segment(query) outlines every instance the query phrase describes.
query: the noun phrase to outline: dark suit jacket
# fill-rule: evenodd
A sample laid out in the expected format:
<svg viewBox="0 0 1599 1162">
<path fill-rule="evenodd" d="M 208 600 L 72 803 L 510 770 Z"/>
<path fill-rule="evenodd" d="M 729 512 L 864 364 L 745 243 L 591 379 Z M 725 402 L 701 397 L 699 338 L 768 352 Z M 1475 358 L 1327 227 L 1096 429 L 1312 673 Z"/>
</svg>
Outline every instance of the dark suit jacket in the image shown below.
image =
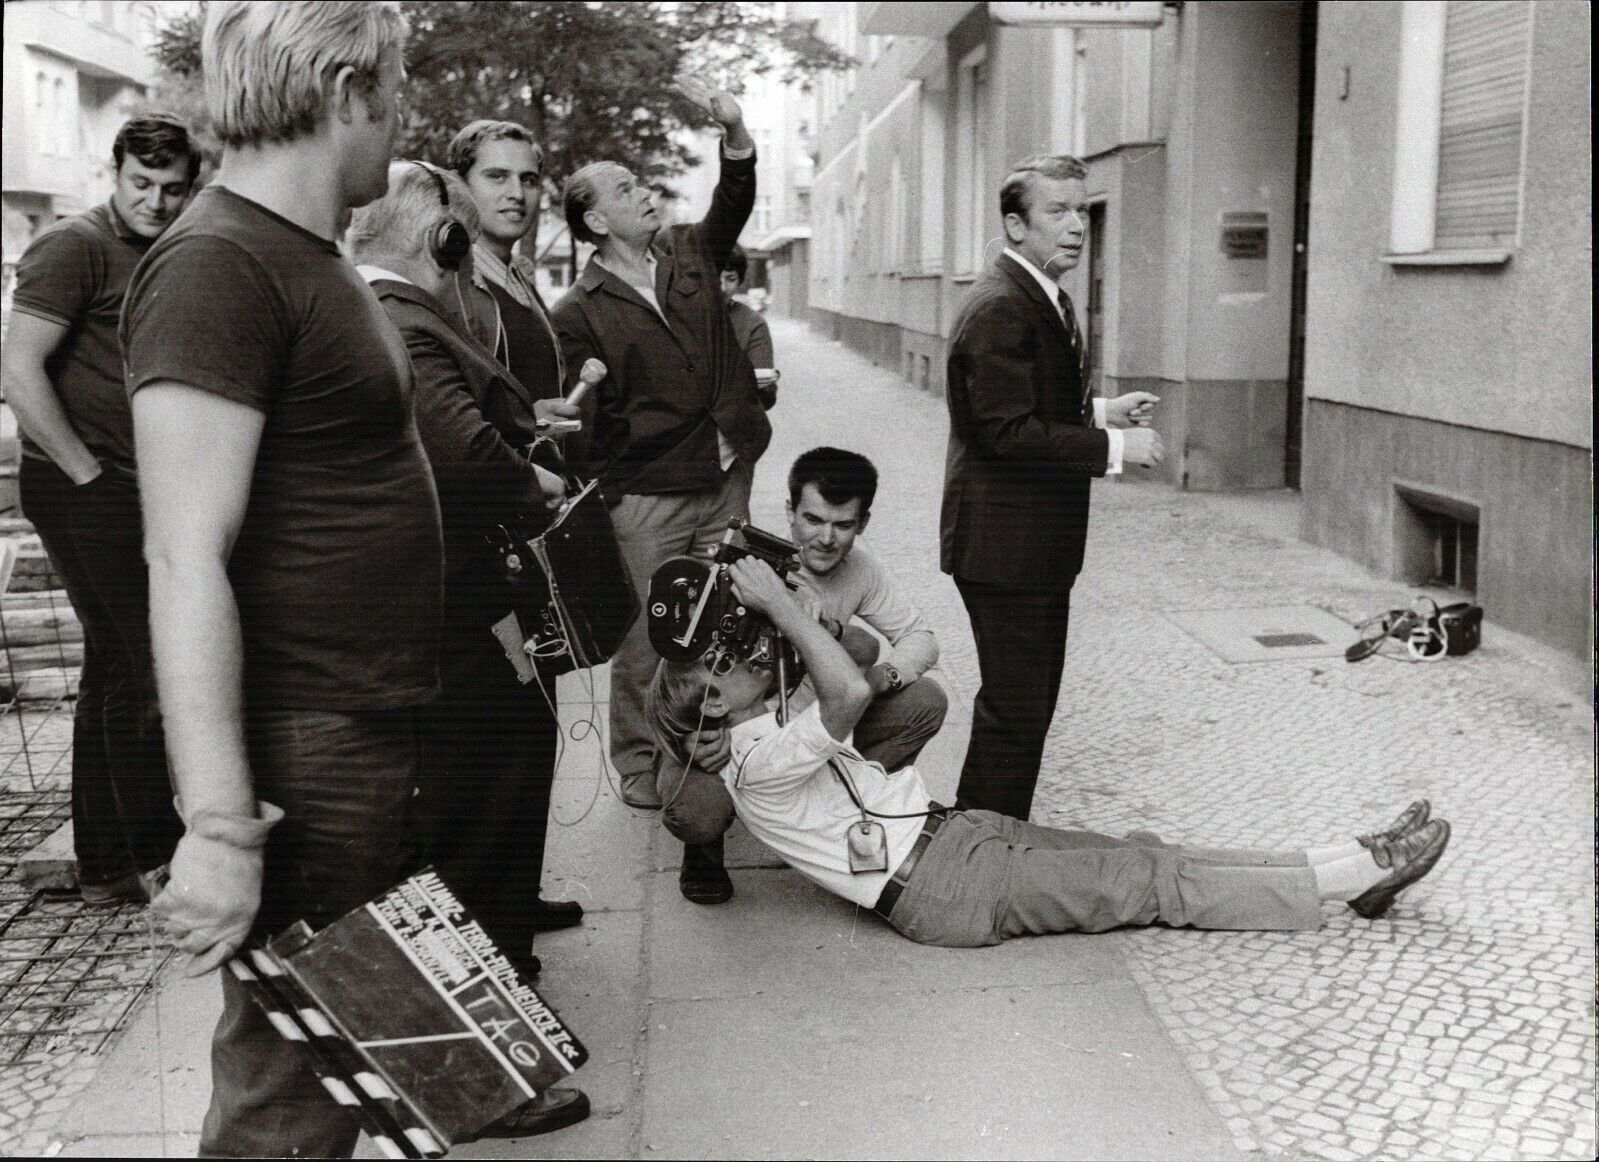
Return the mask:
<svg viewBox="0 0 1599 1162">
<path fill-rule="evenodd" d="M 446 578 L 462 584 L 479 574 L 488 554 L 484 534 L 505 521 L 544 514 L 543 497 L 534 469 L 521 451 L 536 438 L 534 407 L 528 391 L 467 332 L 464 322 L 429 293 L 412 284 L 379 279 L 371 287 L 406 341 L 415 380 L 414 407 L 418 429 L 438 487 L 446 553 Z"/>
<path fill-rule="evenodd" d="M 584 430 L 566 438 L 564 451 L 576 472 L 600 478 L 607 497 L 714 489 L 722 482 L 716 433 L 719 427 L 741 460 L 752 467 L 770 442 L 771 428 L 757 397 L 752 365 L 738 344 L 719 283 L 719 266 L 732 249 L 752 209 L 755 196 L 755 157 L 722 161 L 721 176 L 706 218 L 699 224 L 673 226 L 659 234 L 652 249 L 657 261 L 656 296 L 671 326 L 634 289 L 591 258 L 574 287 L 556 305 L 553 314 L 571 384 L 588 356 L 600 358 L 610 373 L 583 401 Z"/>
<path fill-rule="evenodd" d="M 1009 588 L 1069 587 L 1081 567 L 1088 520 L 1091 477 L 1105 474 L 1109 443 L 1105 431 L 1092 427 L 1093 414 L 1081 377 L 1078 350 L 1060 315 L 1034 277 L 1003 254 L 973 287 L 952 334 L 948 359 L 947 402 L 951 422 L 942 513 L 941 564 L 944 571 L 969 580 Z"/>
</svg>

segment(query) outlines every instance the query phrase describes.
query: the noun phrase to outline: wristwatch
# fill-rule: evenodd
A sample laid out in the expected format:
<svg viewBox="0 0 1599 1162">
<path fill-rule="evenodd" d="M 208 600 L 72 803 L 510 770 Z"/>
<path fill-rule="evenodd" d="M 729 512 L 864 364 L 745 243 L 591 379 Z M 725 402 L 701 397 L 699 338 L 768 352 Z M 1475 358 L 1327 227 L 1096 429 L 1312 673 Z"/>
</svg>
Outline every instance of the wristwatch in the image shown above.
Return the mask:
<svg viewBox="0 0 1599 1162">
<path fill-rule="evenodd" d="M 904 685 L 901 675 L 893 665 L 883 662 L 880 667 L 884 676 L 889 691 L 899 691 Z"/>
</svg>

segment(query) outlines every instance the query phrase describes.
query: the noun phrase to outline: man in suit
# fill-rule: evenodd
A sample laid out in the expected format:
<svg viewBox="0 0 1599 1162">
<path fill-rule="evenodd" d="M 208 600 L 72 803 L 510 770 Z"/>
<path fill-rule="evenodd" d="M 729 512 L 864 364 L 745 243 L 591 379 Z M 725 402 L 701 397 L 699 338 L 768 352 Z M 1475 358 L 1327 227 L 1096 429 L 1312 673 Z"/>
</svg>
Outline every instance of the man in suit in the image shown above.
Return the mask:
<svg viewBox="0 0 1599 1162">
<path fill-rule="evenodd" d="M 982 683 L 974 708 L 971 739 L 959 787 L 960 805 L 1028 819 L 1047 731 L 1056 705 L 1065 650 L 1072 583 L 1081 568 L 1088 521 L 1091 477 L 1120 472 L 1125 464 L 1152 466 L 1162 459 L 1161 439 L 1145 425 L 1157 397 L 1137 391 L 1107 401 L 1088 397 L 1083 346 L 1071 302 L 1055 281 L 1078 264 L 1086 226 L 1086 169 L 1075 157 L 1037 156 L 1018 164 L 999 192 L 1006 249 L 973 288 L 953 332 L 948 360 L 947 399 L 951 420 L 941 532 L 941 567 L 953 575 L 972 622 Z"/>
<path fill-rule="evenodd" d="M 670 556 L 713 552 L 733 518 L 748 519 L 752 472 L 772 435 L 749 358 L 741 350 L 719 286 L 719 271 L 753 209 L 756 190 L 756 149 L 731 96 L 689 83 L 683 90 L 724 128 L 719 181 L 703 221 L 666 227 L 649 187 L 618 163 L 600 162 L 574 172 L 563 191 L 563 211 L 574 238 L 597 249 L 573 288 L 553 310 L 568 370 L 597 356 L 610 372 L 581 402 L 583 430 L 567 437 L 565 448 L 575 471 L 600 479 L 633 581 L 643 600 L 653 570 Z M 645 618 L 641 616 L 611 662 L 610 749 L 624 801 L 635 807 L 660 809 L 656 748 L 645 714 L 645 695 L 658 659 L 649 643 Z M 689 898 L 726 892 L 720 841 L 687 851 L 681 883 Z"/>
</svg>

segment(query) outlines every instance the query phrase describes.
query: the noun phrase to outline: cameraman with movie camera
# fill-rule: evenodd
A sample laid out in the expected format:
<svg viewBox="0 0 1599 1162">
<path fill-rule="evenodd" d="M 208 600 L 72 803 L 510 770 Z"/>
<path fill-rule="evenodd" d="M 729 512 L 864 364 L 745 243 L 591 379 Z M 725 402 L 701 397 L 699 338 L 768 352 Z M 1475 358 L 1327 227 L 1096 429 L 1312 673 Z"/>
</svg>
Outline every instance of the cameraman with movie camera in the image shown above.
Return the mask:
<svg viewBox="0 0 1599 1162">
<path fill-rule="evenodd" d="M 1247 931 L 1310 931 L 1322 925 L 1321 903 L 1341 901 L 1367 920 L 1384 916 L 1400 893 L 1432 870 L 1449 840 L 1449 823 L 1430 818 L 1431 804 L 1419 799 L 1385 829 L 1317 846 L 1271 850 L 1215 849 L 1165 843 L 1146 831 L 1118 838 L 1089 831 L 1038 826 L 992 811 L 933 803 L 914 765 L 889 773 L 848 742 L 874 697 L 857 664 L 762 558 L 753 555 L 730 563 L 728 577 L 734 600 L 771 623 L 782 647 L 796 649 L 818 694 L 814 704 L 786 718 L 769 710 L 773 670 L 722 654 L 662 661 L 652 684 L 648 711 L 662 751 L 685 764 L 694 732 L 707 720 L 726 721 L 733 756 L 721 775 L 745 826 L 789 865 L 828 891 L 875 912 L 907 939 L 945 947 L 985 947 L 1022 935 L 1107 931 L 1132 924 Z"/>
<path fill-rule="evenodd" d="M 848 450 L 820 446 L 801 454 L 790 468 L 787 511 L 793 558 L 789 579 L 796 585 L 796 600 L 814 613 L 859 667 L 874 696 L 854 729 L 854 743 L 864 757 L 894 772 L 914 762 L 927 742 L 939 732 L 948 709 L 947 695 L 927 673 L 938 660 L 938 641 L 919 611 L 906 600 L 880 561 L 858 542 L 867 527 L 878 486 L 877 470 L 868 458 Z M 678 775 L 677 790 L 665 812 L 665 824 L 676 836 L 709 852 L 734 819 L 734 806 L 717 773 L 726 760 L 726 740 L 699 746 L 694 769 Z M 720 903 L 734 893 L 724 866 L 703 867 L 701 894 L 684 893 L 697 903 Z M 808 682 L 795 693 L 794 711 L 803 710 L 816 695 Z M 724 885 L 721 894 L 709 891 L 718 876 Z M 857 621 L 886 638 L 886 652 L 877 638 Z"/>
</svg>

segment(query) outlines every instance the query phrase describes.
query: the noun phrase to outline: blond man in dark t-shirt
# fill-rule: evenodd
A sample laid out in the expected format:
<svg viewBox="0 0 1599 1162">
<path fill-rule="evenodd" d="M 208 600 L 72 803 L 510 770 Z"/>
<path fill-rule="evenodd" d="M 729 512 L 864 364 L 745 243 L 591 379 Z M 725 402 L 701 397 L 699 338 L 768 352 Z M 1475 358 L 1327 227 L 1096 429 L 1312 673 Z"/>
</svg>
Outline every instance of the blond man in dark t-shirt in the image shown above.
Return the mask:
<svg viewBox="0 0 1599 1162">
<path fill-rule="evenodd" d="M 186 829 L 172 858 L 170 883 L 153 904 L 197 974 L 218 967 L 251 935 L 274 934 L 298 919 L 319 928 L 388 887 L 412 868 L 407 816 L 416 776 L 416 708 L 436 694 L 442 555 L 437 496 L 411 411 L 411 369 L 403 339 L 334 241 L 347 211 L 383 196 L 401 114 L 403 20 L 393 3 L 211 3 L 201 43 L 209 113 L 225 150 L 216 179 L 137 268 L 122 322 L 150 564 L 152 637 L 169 753 Z M 280 1038 L 230 973 L 222 973 L 224 1008 L 212 1046 L 212 1093 L 199 1148 L 205 1156 L 349 1157 L 359 1136 L 356 1117 L 325 1093 L 299 1047 Z"/>
</svg>

